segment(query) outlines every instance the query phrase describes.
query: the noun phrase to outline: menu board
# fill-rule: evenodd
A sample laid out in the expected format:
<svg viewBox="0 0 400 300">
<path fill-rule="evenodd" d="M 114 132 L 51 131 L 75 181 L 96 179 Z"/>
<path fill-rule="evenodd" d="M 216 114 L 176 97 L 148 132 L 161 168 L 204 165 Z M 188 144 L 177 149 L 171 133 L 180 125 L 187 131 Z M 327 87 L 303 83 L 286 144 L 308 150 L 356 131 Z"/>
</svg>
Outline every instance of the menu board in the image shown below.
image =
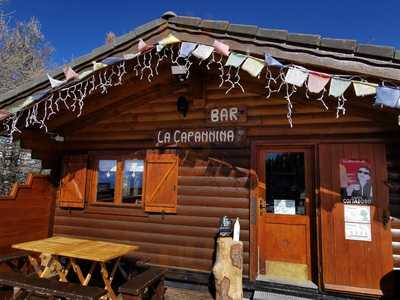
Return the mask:
<svg viewBox="0 0 400 300">
<path fill-rule="evenodd" d="M 371 211 L 370 206 L 348 205 L 344 205 L 344 210 L 345 232 L 345 240 L 372 241 L 371 232 Z"/>
<path fill-rule="evenodd" d="M 295 215 L 296 213 L 296 209 L 295 200 L 278 199 L 274 199 L 274 213 L 276 214 Z"/>
<path fill-rule="evenodd" d="M 371 223 L 370 208 L 369 206 L 348 205 L 344 205 L 344 208 L 345 222 L 369 223 Z"/>
<path fill-rule="evenodd" d="M 371 224 L 369 223 L 353 223 L 345 222 L 345 239 L 348 240 L 368 241 L 372 241 L 371 234 Z"/>
</svg>

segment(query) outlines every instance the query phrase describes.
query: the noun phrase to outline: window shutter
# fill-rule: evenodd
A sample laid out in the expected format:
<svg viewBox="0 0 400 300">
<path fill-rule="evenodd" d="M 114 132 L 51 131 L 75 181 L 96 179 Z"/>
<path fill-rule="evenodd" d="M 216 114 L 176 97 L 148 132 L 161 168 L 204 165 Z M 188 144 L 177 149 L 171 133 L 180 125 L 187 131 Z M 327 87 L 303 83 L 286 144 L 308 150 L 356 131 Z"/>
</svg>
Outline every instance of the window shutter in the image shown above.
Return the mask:
<svg viewBox="0 0 400 300">
<path fill-rule="evenodd" d="M 156 153 L 152 152 L 148 152 L 146 156 L 145 168 L 144 199 L 145 211 L 148 212 L 176 213 L 177 199 L 178 170 L 179 161 L 177 155 L 168 153 L 164 154 Z"/>
<path fill-rule="evenodd" d="M 87 163 L 88 155 L 72 155 L 64 157 L 63 171 L 63 175 L 61 180 L 59 202 L 59 207 L 68 208 L 83 208 L 85 200 L 85 191 L 87 171 Z"/>
</svg>

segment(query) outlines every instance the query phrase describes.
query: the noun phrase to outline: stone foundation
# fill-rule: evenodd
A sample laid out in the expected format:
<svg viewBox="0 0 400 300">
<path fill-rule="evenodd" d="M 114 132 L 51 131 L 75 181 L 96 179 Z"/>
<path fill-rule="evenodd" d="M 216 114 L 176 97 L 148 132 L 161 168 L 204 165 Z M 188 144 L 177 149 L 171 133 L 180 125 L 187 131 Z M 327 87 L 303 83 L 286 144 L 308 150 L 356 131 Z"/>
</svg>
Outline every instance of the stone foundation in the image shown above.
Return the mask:
<svg viewBox="0 0 400 300">
<path fill-rule="evenodd" d="M 31 150 L 21 149 L 19 141 L 9 144 L 6 138 L 0 136 L 0 195 L 8 195 L 9 192 L 12 186 L 15 182 L 25 182 L 27 174 L 32 173 L 40 173 L 42 169 L 41 160 L 31 159 Z"/>
</svg>

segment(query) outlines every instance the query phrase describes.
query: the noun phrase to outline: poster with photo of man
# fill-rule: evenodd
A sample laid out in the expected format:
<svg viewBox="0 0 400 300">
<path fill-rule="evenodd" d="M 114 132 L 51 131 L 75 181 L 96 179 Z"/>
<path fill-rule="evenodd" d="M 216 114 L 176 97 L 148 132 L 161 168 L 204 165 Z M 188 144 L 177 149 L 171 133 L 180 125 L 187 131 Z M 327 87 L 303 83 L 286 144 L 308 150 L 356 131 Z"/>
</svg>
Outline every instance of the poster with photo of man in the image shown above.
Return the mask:
<svg viewBox="0 0 400 300">
<path fill-rule="evenodd" d="M 342 159 L 340 162 L 340 178 L 341 194 L 342 200 L 344 204 L 359 204 L 364 205 L 373 204 L 373 194 L 372 175 L 371 168 L 369 162 L 364 160 L 360 160 Z"/>
</svg>

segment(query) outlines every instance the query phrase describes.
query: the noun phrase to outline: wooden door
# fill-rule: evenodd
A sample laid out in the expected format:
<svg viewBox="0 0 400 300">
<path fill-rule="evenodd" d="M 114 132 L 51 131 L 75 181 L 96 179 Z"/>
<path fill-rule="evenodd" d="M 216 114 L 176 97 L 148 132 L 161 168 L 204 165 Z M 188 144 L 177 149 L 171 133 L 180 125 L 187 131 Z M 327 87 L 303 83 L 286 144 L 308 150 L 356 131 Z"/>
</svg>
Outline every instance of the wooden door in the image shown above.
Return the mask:
<svg viewBox="0 0 400 300">
<path fill-rule="evenodd" d="M 262 206 L 258 222 L 259 258 L 260 273 L 272 278 L 299 281 L 306 281 L 311 279 L 312 273 L 311 263 L 310 228 L 313 202 L 312 148 L 275 148 L 259 149 L 257 153 L 257 171 L 261 185 L 265 187 L 265 191 L 260 193 L 260 202 Z"/>
<path fill-rule="evenodd" d="M 382 290 L 384 279 L 391 271 L 393 267 L 391 244 L 391 235 L 389 219 L 388 203 L 387 168 L 385 149 L 385 145 L 381 144 L 321 144 L 319 148 L 320 191 L 322 255 L 322 266 L 324 289 L 331 290 L 372 295 L 382 295 Z M 343 184 L 344 180 L 351 175 L 345 175 L 343 171 L 351 172 L 353 177 L 357 179 L 358 173 L 368 173 L 371 198 L 365 196 L 360 199 L 367 203 L 359 204 L 348 204 L 346 185 L 351 186 L 350 182 Z M 349 208 L 356 211 L 362 209 L 368 212 L 365 222 L 360 225 L 354 220 L 345 219 L 345 211 L 349 211 Z M 367 230 L 360 230 L 359 236 L 354 236 L 350 228 L 358 226 Z M 360 196 L 361 187 L 356 190 Z M 354 167 L 350 170 L 351 162 Z"/>
</svg>

